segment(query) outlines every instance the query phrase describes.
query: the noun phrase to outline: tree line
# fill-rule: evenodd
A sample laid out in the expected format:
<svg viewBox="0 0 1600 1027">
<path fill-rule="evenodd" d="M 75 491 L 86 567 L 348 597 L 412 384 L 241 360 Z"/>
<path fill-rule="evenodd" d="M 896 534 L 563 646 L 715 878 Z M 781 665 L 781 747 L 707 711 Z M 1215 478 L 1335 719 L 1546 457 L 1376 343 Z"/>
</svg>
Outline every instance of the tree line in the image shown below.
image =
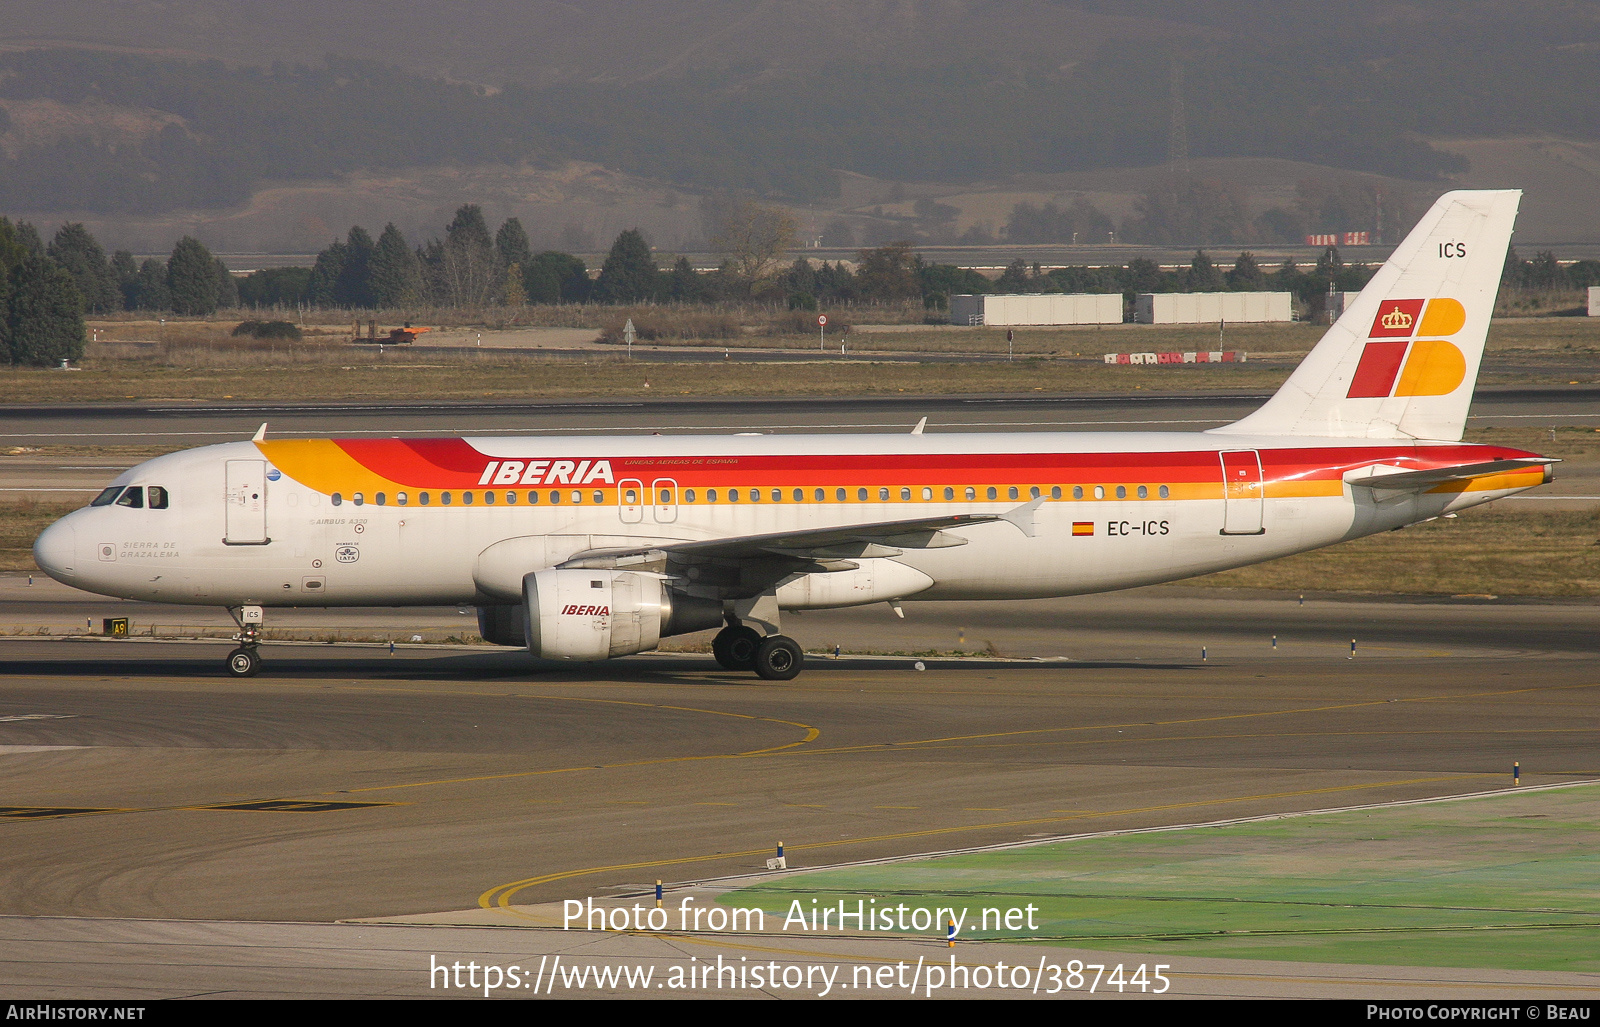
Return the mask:
<svg viewBox="0 0 1600 1027">
<path fill-rule="evenodd" d="M 187 236 L 179 242 L 166 261 L 150 258 L 139 264 L 127 250 L 108 258 L 98 241 L 79 223 L 64 223 L 47 245 L 33 224 L 0 217 L 0 354 L 12 365 L 44 366 L 81 358 L 85 339 L 85 315 L 123 310 L 147 310 L 199 315 L 238 305 L 238 294 L 231 273 L 199 241 Z"/>
</svg>

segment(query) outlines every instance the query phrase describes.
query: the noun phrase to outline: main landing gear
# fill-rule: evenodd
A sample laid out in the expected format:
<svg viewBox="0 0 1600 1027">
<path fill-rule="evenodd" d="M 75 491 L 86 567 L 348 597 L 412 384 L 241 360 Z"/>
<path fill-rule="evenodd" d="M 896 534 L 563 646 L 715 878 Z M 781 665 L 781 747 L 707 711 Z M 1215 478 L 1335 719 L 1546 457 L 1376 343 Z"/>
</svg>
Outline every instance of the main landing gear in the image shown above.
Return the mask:
<svg viewBox="0 0 1600 1027">
<path fill-rule="evenodd" d="M 230 653 L 227 659 L 227 669 L 231 676 L 240 678 L 256 676 L 261 666 L 261 659 L 258 652 L 261 629 L 264 618 L 261 606 L 242 606 L 228 609 L 241 631 L 233 638 L 241 644 Z"/>
<path fill-rule="evenodd" d="M 789 637 L 775 634 L 763 637 L 760 633 L 743 624 L 733 623 L 721 631 L 713 640 L 713 654 L 720 665 L 729 670 L 752 670 L 762 679 L 782 681 L 792 680 L 799 674 L 803 664 L 803 653 L 798 644 Z"/>
</svg>

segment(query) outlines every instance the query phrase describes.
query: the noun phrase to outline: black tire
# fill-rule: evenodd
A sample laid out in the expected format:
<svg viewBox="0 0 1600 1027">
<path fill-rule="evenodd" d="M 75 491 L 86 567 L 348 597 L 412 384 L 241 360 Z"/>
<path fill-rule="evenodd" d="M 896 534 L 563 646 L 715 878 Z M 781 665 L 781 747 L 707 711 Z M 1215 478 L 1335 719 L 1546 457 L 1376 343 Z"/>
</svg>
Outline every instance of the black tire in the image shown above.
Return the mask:
<svg viewBox="0 0 1600 1027">
<path fill-rule="evenodd" d="M 728 670 L 746 671 L 753 669 L 757 651 L 763 638 L 755 629 L 744 626 L 729 627 L 722 630 L 713 640 L 713 654 L 720 665 Z"/>
<path fill-rule="evenodd" d="M 758 676 L 767 680 L 785 681 L 794 679 L 800 672 L 803 664 L 803 653 L 798 644 L 786 636 L 775 635 L 766 637 L 757 649 L 753 668 Z"/>
<path fill-rule="evenodd" d="M 261 660 L 257 652 L 253 648 L 240 647 L 230 653 L 227 662 L 227 667 L 230 675 L 241 678 L 255 676 L 259 671 L 261 664 Z"/>
</svg>

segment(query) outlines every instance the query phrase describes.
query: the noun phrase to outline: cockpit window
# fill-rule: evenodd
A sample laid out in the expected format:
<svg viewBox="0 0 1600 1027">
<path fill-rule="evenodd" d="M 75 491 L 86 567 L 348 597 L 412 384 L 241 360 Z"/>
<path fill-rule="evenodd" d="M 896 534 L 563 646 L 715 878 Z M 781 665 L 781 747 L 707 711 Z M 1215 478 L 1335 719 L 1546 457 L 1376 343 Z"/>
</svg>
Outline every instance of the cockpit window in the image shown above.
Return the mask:
<svg viewBox="0 0 1600 1027">
<path fill-rule="evenodd" d="M 123 486 L 113 486 L 105 489 L 90 503 L 91 507 L 99 507 L 112 504 L 123 490 Z"/>
<path fill-rule="evenodd" d="M 169 495 L 168 490 L 160 486 L 149 486 L 147 492 L 148 508 L 153 509 L 168 509 Z"/>
<path fill-rule="evenodd" d="M 123 493 L 116 501 L 116 505 L 132 508 L 142 509 L 144 505 L 144 488 L 139 486 L 126 487 Z"/>
</svg>

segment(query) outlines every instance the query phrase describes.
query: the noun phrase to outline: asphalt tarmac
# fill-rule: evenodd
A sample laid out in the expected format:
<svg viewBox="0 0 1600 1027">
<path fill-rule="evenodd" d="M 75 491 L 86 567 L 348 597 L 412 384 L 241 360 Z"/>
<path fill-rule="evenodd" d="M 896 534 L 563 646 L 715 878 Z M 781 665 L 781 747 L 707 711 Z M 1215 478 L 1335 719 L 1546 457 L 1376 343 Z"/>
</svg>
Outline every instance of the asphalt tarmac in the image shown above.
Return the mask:
<svg viewBox="0 0 1600 1027">
<path fill-rule="evenodd" d="M 1068 600 L 964 606 L 908 603 L 904 622 L 882 607 L 786 617 L 785 628 L 814 653 L 873 651 L 879 656 L 813 657 L 800 680 L 780 685 L 721 670 L 704 654 L 655 654 L 584 668 L 538 666 L 519 652 L 406 642 L 475 627 L 469 611 L 299 611 L 295 627 L 339 637 L 395 638 L 400 645 L 268 643 L 262 676 L 241 683 L 220 673 L 228 642 L 60 638 L 106 616 L 131 616 L 136 628 L 206 613 L 107 600 L 12 576 L 0 587 L 0 815 L 0 937 L 0 980 L 30 995 L 425 995 L 420 953 L 495 950 L 484 927 L 555 902 L 758 872 L 781 841 L 794 867 L 1088 833 L 1509 788 L 1514 761 L 1525 785 L 1595 778 L 1600 607 L 1590 603 L 1306 599 L 1166 588 Z M 681 430 L 905 430 L 926 414 L 932 430 L 1205 428 L 1253 409 L 1258 396 L 1124 400 L 997 397 L 789 403 L 517 404 L 456 407 L 0 409 L 0 443 L 172 445 L 246 437 L 264 419 L 282 434 L 405 434 Z M 1573 988 L 1570 978 L 1356 968 L 1268 970 L 1190 967 L 1191 994 L 1461 994 Z M 1597 397 L 1583 390 L 1480 392 L 1474 423 L 1588 425 Z M 8 464 L 1 487 L 98 488 L 117 468 Z M 570 950 L 575 936 L 513 931 L 524 955 Z M 406 918 L 436 926 L 353 929 L 333 921 Z"/>
<path fill-rule="evenodd" d="M 219 987 L 229 982 L 207 937 L 237 932 L 263 945 L 289 921 L 331 944 L 313 925 L 358 917 L 466 926 L 523 923 L 542 904 L 758 872 L 782 841 L 791 866 L 814 866 L 1094 831 L 1179 824 L 1508 788 L 1514 760 L 1526 785 L 1597 778 L 1597 605 L 1353 602 L 1196 597 L 1171 589 L 1043 603 L 996 604 L 988 622 L 942 604 L 911 604 L 906 622 L 878 610 L 810 614 L 785 625 L 814 652 L 853 631 L 887 650 L 915 650 L 965 627 L 968 640 L 1006 630 L 1003 648 L 1041 658 L 945 658 L 904 656 L 813 658 L 798 681 L 778 685 L 722 670 L 703 654 L 640 656 L 589 668 L 539 666 L 519 652 L 432 646 L 267 645 L 261 677 L 230 681 L 219 668 L 227 643 L 10 637 L 0 641 L 0 828 L 0 912 L 13 935 L 52 944 L 0 960 L 0 979 L 67 995 L 93 947 L 67 945 L 82 917 L 154 943 L 185 937 L 178 966 L 118 956 L 108 983 L 192 995 L 196 972 Z M 425 994 L 424 973 L 365 973 L 345 949 L 298 977 L 279 966 L 266 986 L 253 970 L 224 991 L 289 995 L 323 994 L 330 964 L 351 994 Z M 1329 994 L 1299 972 L 1247 990 L 1195 990 L 1193 994 Z M 460 953 L 467 936 L 444 934 L 421 946 Z M 571 946 L 571 936 L 548 934 L 528 946 Z M 1352 659 L 1346 634 L 1366 636 Z"/>
</svg>

